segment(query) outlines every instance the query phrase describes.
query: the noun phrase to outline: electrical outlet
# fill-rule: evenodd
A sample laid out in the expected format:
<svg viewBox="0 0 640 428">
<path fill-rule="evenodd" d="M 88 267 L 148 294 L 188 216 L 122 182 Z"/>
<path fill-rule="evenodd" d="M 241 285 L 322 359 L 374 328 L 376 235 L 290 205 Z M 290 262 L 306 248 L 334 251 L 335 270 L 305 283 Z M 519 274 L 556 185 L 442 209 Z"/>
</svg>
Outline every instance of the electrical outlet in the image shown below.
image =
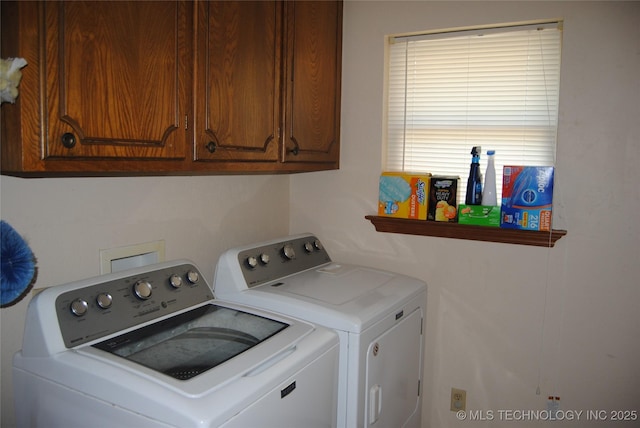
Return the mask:
<svg viewBox="0 0 640 428">
<path fill-rule="evenodd" d="M 547 406 L 547 410 L 549 413 L 550 418 L 554 419 L 555 420 L 558 413 L 560 409 L 560 397 L 558 396 L 550 396 L 548 397 Z"/>
<path fill-rule="evenodd" d="M 451 388 L 451 392 L 450 409 L 451 411 L 455 411 L 466 410 L 466 391 L 461 389 Z"/>
</svg>

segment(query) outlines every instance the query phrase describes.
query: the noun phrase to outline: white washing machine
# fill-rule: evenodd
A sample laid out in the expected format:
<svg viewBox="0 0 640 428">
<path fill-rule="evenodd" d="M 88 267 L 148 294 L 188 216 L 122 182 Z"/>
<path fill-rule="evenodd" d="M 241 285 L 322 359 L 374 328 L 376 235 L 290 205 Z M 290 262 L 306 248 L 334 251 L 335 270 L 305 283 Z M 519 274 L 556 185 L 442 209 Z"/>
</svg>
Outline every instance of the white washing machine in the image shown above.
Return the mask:
<svg viewBox="0 0 640 428">
<path fill-rule="evenodd" d="M 427 287 L 425 283 L 415 278 L 371 268 L 333 262 L 317 237 L 311 234 L 302 234 L 228 250 L 219 258 L 214 281 L 214 292 L 217 297 L 246 304 L 303 319 L 331 328 L 338 333 L 340 340 L 340 357 L 337 425 L 344 428 L 367 427 L 395 428 L 406 427 L 421 427 L 421 405 L 423 345 L 423 329 L 426 309 Z"/>
<path fill-rule="evenodd" d="M 19 427 L 181 427 L 334 427 L 336 422 L 339 339 L 333 331 L 284 316 L 238 304 L 214 300 L 211 288 L 192 263 L 184 260 L 130 270 L 49 288 L 34 297 L 28 306 L 23 347 L 14 357 L 13 368 L 17 423 Z"/>
</svg>

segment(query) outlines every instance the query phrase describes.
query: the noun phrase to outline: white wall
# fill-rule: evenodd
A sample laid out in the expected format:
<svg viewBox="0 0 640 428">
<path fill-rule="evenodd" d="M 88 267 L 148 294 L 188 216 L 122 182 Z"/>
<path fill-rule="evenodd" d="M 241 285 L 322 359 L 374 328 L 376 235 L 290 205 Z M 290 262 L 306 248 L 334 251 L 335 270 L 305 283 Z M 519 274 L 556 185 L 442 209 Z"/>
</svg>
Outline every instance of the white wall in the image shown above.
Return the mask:
<svg viewBox="0 0 640 428">
<path fill-rule="evenodd" d="M 539 424 L 511 420 L 508 414 L 501 418 L 499 410 L 545 410 L 547 395 L 561 396 L 561 409 L 578 411 L 599 410 L 640 410 L 640 258 L 639 192 L 640 172 L 640 2 L 515 2 L 345 1 L 344 14 L 341 170 L 291 177 L 290 233 L 313 231 L 322 239 L 334 259 L 377 266 L 423 278 L 429 285 L 426 343 L 423 427 L 437 428 L 462 426 L 530 426 Z M 564 18 L 564 34 L 554 218 L 554 227 L 569 231 L 552 249 L 376 232 L 364 216 L 376 213 L 377 185 L 381 166 L 384 36 L 393 33 L 549 18 Z M 458 421 L 448 405 L 451 386 L 467 390 L 467 409 L 493 413 L 495 420 L 480 422 Z M 579 422 L 557 422 L 556 426 L 591 426 L 584 412 Z M 637 421 L 630 425 L 608 422 L 612 426 L 639 426 Z"/>
<path fill-rule="evenodd" d="M 288 233 L 289 176 L 172 177 L 24 179 L 0 176 L 1 217 L 26 239 L 37 258 L 38 274 L 36 289 L 99 275 L 100 271 L 99 250 L 159 240 L 165 240 L 166 260 L 188 258 L 195 262 L 207 280 L 212 281 L 215 263 L 222 252 L 227 248 L 284 235 Z M 11 374 L 12 355 L 21 348 L 28 297 L 13 306 L 0 310 L 1 357 L 1 427 L 14 427 L 14 419 Z"/>
</svg>

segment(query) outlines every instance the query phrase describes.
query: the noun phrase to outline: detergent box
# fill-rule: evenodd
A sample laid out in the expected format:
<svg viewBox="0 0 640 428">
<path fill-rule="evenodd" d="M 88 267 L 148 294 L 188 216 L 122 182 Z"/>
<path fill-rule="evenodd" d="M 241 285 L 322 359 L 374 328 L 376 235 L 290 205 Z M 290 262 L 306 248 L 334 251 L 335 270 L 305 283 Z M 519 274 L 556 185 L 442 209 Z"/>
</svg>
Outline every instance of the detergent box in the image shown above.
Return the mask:
<svg viewBox="0 0 640 428">
<path fill-rule="evenodd" d="M 383 172 L 380 177 L 379 188 L 378 215 L 392 217 L 409 219 L 426 220 L 427 216 L 427 193 L 431 174 L 425 173 L 391 172 Z"/>
<path fill-rule="evenodd" d="M 512 166 L 503 166 L 503 180 L 501 214 L 501 228 L 507 228 L 543 231 L 551 231 L 554 172 L 554 167 Z"/>
<path fill-rule="evenodd" d="M 458 221 L 461 224 L 495 227 L 500 227 L 500 222 L 501 214 L 499 206 L 477 205 L 470 205 L 460 204 L 459 208 Z"/>
<path fill-rule="evenodd" d="M 437 176 L 435 175 L 431 177 L 429 191 L 428 214 L 427 219 L 432 221 L 455 222 L 458 220 L 457 203 L 457 189 L 459 177 L 455 176 Z"/>
</svg>

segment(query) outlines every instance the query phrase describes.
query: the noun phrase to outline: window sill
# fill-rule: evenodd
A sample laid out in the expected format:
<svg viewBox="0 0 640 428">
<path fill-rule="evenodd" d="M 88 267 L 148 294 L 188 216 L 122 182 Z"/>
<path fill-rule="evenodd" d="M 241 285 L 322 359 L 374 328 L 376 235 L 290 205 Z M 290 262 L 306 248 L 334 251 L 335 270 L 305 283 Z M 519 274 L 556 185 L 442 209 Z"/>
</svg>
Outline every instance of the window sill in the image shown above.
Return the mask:
<svg viewBox="0 0 640 428">
<path fill-rule="evenodd" d="M 556 241 L 567 234 L 567 230 L 559 230 L 555 229 L 550 232 L 508 229 L 452 223 L 417 220 L 402 219 L 370 215 L 364 217 L 373 224 L 378 232 L 384 232 L 461 239 L 533 246 L 554 247 Z"/>
</svg>

